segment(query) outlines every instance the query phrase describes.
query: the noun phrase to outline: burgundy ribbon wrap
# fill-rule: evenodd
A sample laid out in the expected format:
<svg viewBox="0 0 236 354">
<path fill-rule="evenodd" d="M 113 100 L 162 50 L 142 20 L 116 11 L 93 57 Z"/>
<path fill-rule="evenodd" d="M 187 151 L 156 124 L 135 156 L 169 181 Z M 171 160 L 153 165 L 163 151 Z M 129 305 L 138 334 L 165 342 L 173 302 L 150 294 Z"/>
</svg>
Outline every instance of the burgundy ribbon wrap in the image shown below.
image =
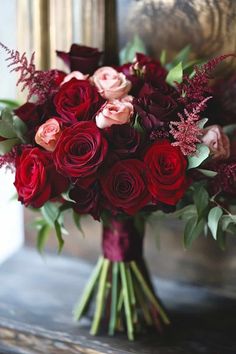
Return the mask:
<svg viewBox="0 0 236 354">
<path fill-rule="evenodd" d="M 112 261 L 121 261 L 128 262 L 134 260 L 139 260 L 143 258 L 143 243 L 144 229 L 142 233 L 136 228 L 135 223 L 133 218 L 129 218 L 124 220 L 119 220 L 114 217 L 109 219 L 109 224 L 103 226 L 102 248 L 104 257 Z"/>
</svg>

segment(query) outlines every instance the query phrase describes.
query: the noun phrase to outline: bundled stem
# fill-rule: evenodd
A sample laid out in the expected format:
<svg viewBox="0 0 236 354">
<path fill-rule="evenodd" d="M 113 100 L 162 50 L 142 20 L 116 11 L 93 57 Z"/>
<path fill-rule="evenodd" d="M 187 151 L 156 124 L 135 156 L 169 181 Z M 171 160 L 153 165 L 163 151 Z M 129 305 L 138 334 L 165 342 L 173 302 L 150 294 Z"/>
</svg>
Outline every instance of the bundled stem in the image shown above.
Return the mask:
<svg viewBox="0 0 236 354">
<path fill-rule="evenodd" d="M 161 331 L 161 321 L 167 326 L 170 322 L 166 314 L 153 290 L 150 280 L 137 261 L 125 262 L 112 262 L 105 258 L 101 257 L 98 262 L 81 299 L 74 312 L 75 319 L 79 320 L 84 315 L 88 313 L 90 303 L 94 294 L 97 292 L 94 314 L 90 333 L 95 336 L 99 331 L 102 319 L 107 322 L 108 335 L 114 335 L 115 331 L 119 331 L 126 327 L 128 339 L 133 340 L 136 333 L 140 330 L 140 326 L 144 320 L 147 326 L 154 326 Z M 108 319 L 105 315 L 105 308 L 108 315 Z"/>
</svg>

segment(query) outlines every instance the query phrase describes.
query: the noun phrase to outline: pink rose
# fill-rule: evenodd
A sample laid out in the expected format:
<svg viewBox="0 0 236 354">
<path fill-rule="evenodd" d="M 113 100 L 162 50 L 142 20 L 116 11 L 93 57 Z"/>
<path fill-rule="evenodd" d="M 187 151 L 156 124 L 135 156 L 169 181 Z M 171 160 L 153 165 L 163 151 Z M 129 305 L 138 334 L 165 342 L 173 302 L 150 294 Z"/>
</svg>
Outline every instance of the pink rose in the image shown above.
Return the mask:
<svg viewBox="0 0 236 354">
<path fill-rule="evenodd" d="M 71 74 L 66 75 L 64 79 L 61 83 L 61 85 L 62 85 L 74 78 L 78 80 L 86 80 L 89 76 L 89 74 L 85 75 L 79 71 L 74 71 L 70 73 Z"/>
<path fill-rule="evenodd" d="M 58 140 L 62 133 L 60 128 L 60 124 L 58 122 L 55 118 L 51 118 L 39 127 L 36 133 L 35 138 L 36 143 L 41 146 L 48 151 L 54 151 Z"/>
<path fill-rule="evenodd" d="M 133 107 L 132 103 L 124 101 L 114 100 L 113 101 L 107 102 L 102 108 L 95 118 L 96 122 L 96 125 L 101 129 L 109 127 L 113 125 L 114 124 L 120 124 L 118 125 L 129 123 L 131 118 L 133 114 Z"/>
<path fill-rule="evenodd" d="M 119 99 L 127 95 L 131 88 L 131 82 L 125 78 L 127 77 L 122 73 L 117 72 L 116 70 L 111 67 L 102 67 L 95 71 L 95 72 L 92 78 L 92 80 L 97 88 L 102 97 L 106 98 L 107 99 Z"/>
<path fill-rule="evenodd" d="M 213 159 L 227 159 L 230 155 L 230 142 L 228 137 L 224 134 L 223 130 L 220 126 L 216 125 L 212 125 L 204 129 L 203 130 L 202 142 L 209 147 Z"/>
</svg>

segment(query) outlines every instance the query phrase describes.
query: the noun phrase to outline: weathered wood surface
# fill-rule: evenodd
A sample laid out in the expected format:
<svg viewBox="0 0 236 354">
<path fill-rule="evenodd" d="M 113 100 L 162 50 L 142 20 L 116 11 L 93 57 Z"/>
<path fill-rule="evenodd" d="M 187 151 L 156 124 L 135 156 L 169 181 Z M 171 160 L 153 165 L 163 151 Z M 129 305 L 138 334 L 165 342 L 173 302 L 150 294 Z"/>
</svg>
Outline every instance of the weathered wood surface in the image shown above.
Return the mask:
<svg viewBox="0 0 236 354">
<path fill-rule="evenodd" d="M 63 257 L 46 255 L 43 259 L 36 252 L 25 249 L 1 266 L 0 271 L 0 353 L 32 354 L 45 353 L 43 354 L 80 353 L 93 354 L 98 353 L 123 354 L 127 353 L 166 354 L 236 354 L 236 346 L 235 328 L 236 322 L 236 299 L 215 288 L 203 288 L 165 281 L 160 279 L 155 279 L 159 294 L 169 311 L 172 321 L 172 325 L 162 337 L 150 332 L 142 335 L 133 343 L 128 342 L 124 335 L 118 335 L 112 339 L 104 333 L 97 337 L 93 337 L 88 334 L 89 319 L 84 320 L 81 326 L 73 322 L 71 314 L 74 305 L 85 284 L 91 269 L 90 265 L 80 261 Z"/>
</svg>

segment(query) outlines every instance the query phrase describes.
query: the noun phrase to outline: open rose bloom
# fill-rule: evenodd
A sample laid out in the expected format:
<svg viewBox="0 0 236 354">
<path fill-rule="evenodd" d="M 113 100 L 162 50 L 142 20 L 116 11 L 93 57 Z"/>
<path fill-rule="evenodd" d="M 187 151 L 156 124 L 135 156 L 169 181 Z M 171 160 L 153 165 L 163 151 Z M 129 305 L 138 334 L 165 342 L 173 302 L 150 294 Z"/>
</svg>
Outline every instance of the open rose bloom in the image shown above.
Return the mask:
<svg viewBox="0 0 236 354">
<path fill-rule="evenodd" d="M 91 213 L 99 220 L 104 211 L 112 211 L 113 215 L 127 214 L 132 216 L 137 213 L 152 210 L 172 211 L 179 208 L 180 202 L 184 203 L 185 194 L 190 186 L 196 186 L 204 179 L 210 196 L 214 179 L 219 180 L 223 164 L 234 164 L 235 156 L 227 132 L 224 128 L 223 113 L 221 126 L 216 124 L 215 117 L 208 105 L 217 98 L 211 88 L 209 80 L 204 71 L 210 70 L 211 62 L 202 67 L 193 78 L 184 77 L 177 86 L 174 79 L 170 82 L 170 72 L 159 61 L 141 53 L 137 53 L 132 63 L 114 67 L 101 65 L 102 53 L 96 49 L 73 44 L 69 52 L 58 52 L 59 57 L 70 67 L 71 72 L 52 70 L 45 73 L 38 70 L 35 83 L 31 83 L 29 97 L 34 93 L 34 103 L 30 100 L 13 112 L 24 125 L 24 134 L 17 135 L 16 145 L 13 147 L 17 162 L 24 151 L 37 148 L 41 154 L 49 154 L 55 174 L 67 179 L 67 193 L 73 187 L 73 195 L 95 195 L 91 191 L 99 191 L 95 215 L 93 203 L 85 204 L 85 211 L 82 210 L 83 203 L 73 209 L 83 213 L 90 213 L 89 206 L 91 204 Z M 128 160 L 130 169 L 134 164 L 133 175 L 137 178 L 134 182 L 125 175 L 122 184 L 126 194 L 125 204 L 119 202 L 118 187 L 113 183 L 108 190 L 108 184 L 103 182 L 119 162 L 125 167 Z M 24 169 L 24 158 L 21 166 L 16 163 L 16 187 L 22 201 L 26 200 L 22 194 L 27 191 L 27 205 L 34 205 L 37 192 L 33 186 L 29 194 L 30 182 L 19 177 L 18 168 Z M 236 173 L 233 169 L 228 181 L 225 176 L 217 192 L 221 200 L 231 189 Z M 128 193 L 129 188 L 137 192 L 136 205 L 133 208 L 133 200 Z M 62 197 L 60 188 L 56 188 L 54 195 L 63 203 L 68 203 Z M 43 193 L 42 198 L 44 203 L 51 202 L 51 193 Z M 41 185 L 40 170 L 35 169 L 33 180 L 38 179 Z M 205 112 L 209 112 L 208 120 L 202 126 L 200 123 Z M 145 199 L 138 180 L 145 180 Z M 8 136 L 0 127 L 0 135 L 5 140 Z M 199 84 L 196 77 L 201 75 L 203 84 Z M 204 148 L 205 154 L 203 159 L 199 155 Z M 212 174 L 203 172 L 212 168 Z M 40 88 L 36 85 L 39 78 L 41 83 Z M 137 165 L 143 166 L 137 169 Z"/>
<path fill-rule="evenodd" d="M 236 201 L 236 115 L 235 106 L 226 101 L 222 103 L 222 98 L 236 96 L 232 80 L 212 84 L 210 77 L 217 64 L 231 55 L 214 59 L 199 67 L 186 66 L 188 71 L 182 70 L 183 66 L 174 62 L 165 66 L 157 59 L 138 52 L 133 61 L 120 66 L 103 66 L 102 61 L 102 52 L 95 48 L 73 44 L 68 52 L 56 52 L 69 68 L 67 72 L 56 70 L 41 71 L 35 69 L 32 61 L 28 61 L 16 51 L 11 51 L 12 69 L 21 72 L 19 82 L 29 89 L 28 101 L 13 111 L 7 107 L 1 112 L 0 123 L 0 166 L 9 165 L 15 169 L 15 185 L 19 201 L 26 206 L 42 208 L 44 219 L 38 225 L 40 235 L 54 225 L 61 250 L 63 243 L 63 212 L 70 209 L 78 226 L 81 215 L 88 214 L 103 222 L 103 255 L 93 286 L 100 290 L 91 334 L 97 334 L 101 319 L 101 309 L 109 291 L 110 277 L 114 275 L 118 291 L 122 294 L 120 320 L 123 315 L 128 320 L 119 327 L 127 328 L 129 339 L 133 339 L 133 335 L 136 324 L 134 309 L 138 302 L 130 304 L 130 294 L 133 285 L 129 281 L 136 277 L 134 283 L 134 294 L 141 289 L 144 299 L 141 305 L 147 303 L 147 310 L 152 323 L 159 327 L 159 322 L 170 323 L 164 311 L 156 301 L 156 297 L 140 265 L 145 221 L 151 216 L 172 213 L 186 221 L 184 240 L 185 247 L 189 247 L 192 241 L 204 233 L 216 240 L 224 247 L 224 233 L 236 231 L 236 216 L 232 214 L 231 207 Z M 117 326 L 116 315 L 118 294 L 108 294 L 110 316 L 109 333 L 113 335 Z M 78 319 L 88 310 L 87 301 L 94 291 L 85 294 L 85 302 L 75 311 Z M 218 95 L 220 84 L 225 88 L 225 92 Z"/>
</svg>

